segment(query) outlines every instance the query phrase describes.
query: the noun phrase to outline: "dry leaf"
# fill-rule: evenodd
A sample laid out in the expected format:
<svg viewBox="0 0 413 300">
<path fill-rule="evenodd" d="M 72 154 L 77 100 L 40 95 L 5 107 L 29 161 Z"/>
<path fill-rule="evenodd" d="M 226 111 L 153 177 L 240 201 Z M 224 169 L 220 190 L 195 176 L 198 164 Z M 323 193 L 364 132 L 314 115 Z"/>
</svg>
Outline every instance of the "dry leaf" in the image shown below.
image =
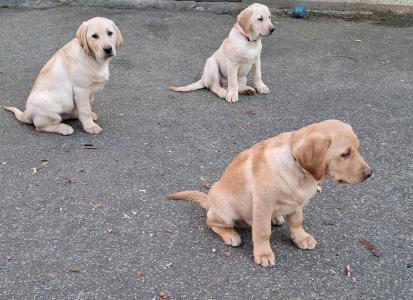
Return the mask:
<svg viewBox="0 0 413 300">
<path fill-rule="evenodd" d="M 97 203 L 91 203 L 91 206 L 93 210 L 98 209 L 96 208 L 100 208 L 104 205 Z"/>
<path fill-rule="evenodd" d="M 69 267 L 68 272 L 76 273 L 81 271 L 77 268 L 75 267 Z"/>
<path fill-rule="evenodd" d="M 12 257 L 8 255 L 4 257 L 6 258 L 5 259 L 9 261 L 12 260 Z"/>
<path fill-rule="evenodd" d="M 365 239 L 361 239 L 360 241 L 359 239 L 359 243 L 366 247 L 369 252 L 373 255 L 377 257 L 380 257 L 380 254 L 377 249 L 372 243 Z"/>
<path fill-rule="evenodd" d="M 357 39 L 353 40 L 356 42 L 361 42 L 363 40 Z"/>
<path fill-rule="evenodd" d="M 225 251 L 224 254 L 224 256 L 228 257 L 232 255 L 232 252 L 230 251 Z"/>
<path fill-rule="evenodd" d="M 63 179 L 65 183 L 73 183 L 73 180 L 69 177 L 64 177 Z"/>
<path fill-rule="evenodd" d="M 244 114 L 249 115 L 256 115 L 256 113 L 255 112 L 250 110 L 251 111 L 245 111 Z"/>
<path fill-rule="evenodd" d="M 141 277 L 143 277 L 145 275 L 144 272 L 136 272 L 135 275 Z"/>
<path fill-rule="evenodd" d="M 48 278 L 51 279 L 55 279 L 57 275 L 55 274 L 57 273 L 51 272 L 48 273 Z"/>
<path fill-rule="evenodd" d="M 84 144 L 83 149 L 97 149 L 95 148 L 97 147 L 92 144 Z"/>
<path fill-rule="evenodd" d="M 210 185 L 206 182 L 205 182 L 201 184 L 203 188 L 208 189 L 210 189 Z"/>
<path fill-rule="evenodd" d="M 38 172 L 40 170 L 47 167 L 48 161 L 49 160 L 41 160 L 42 163 L 41 164 L 31 168 L 32 170 L 32 175 L 36 175 Z"/>
<path fill-rule="evenodd" d="M 159 294 L 159 298 L 162 300 L 167 300 L 169 299 L 168 294 L 164 291 L 160 291 Z"/>
<path fill-rule="evenodd" d="M 92 209 L 96 209 L 101 207 L 104 205 L 97 203 L 91 203 L 91 205 Z"/>
<path fill-rule="evenodd" d="M 341 271 L 346 275 L 349 277 L 351 277 L 351 275 L 350 266 L 348 265 L 344 267 L 343 267 Z"/>
<path fill-rule="evenodd" d="M 111 229 L 107 229 L 105 232 L 109 234 L 113 233 L 113 230 Z"/>
<path fill-rule="evenodd" d="M 173 234 L 174 232 L 172 230 L 165 228 L 163 228 L 164 231 L 168 233 Z"/>
</svg>

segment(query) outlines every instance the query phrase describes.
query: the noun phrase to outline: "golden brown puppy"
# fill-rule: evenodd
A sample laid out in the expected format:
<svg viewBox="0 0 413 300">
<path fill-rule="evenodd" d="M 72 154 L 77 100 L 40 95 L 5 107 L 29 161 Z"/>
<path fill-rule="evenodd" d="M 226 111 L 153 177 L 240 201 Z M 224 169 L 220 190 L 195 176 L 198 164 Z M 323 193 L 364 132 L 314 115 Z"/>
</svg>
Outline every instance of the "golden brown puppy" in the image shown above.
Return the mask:
<svg viewBox="0 0 413 300">
<path fill-rule="evenodd" d="M 359 142 L 350 125 L 336 120 L 328 120 L 323 122 L 310 125 L 296 131 L 283 133 L 272 138 L 256 144 L 251 148 L 240 153 L 227 168 L 219 181 L 214 184 L 209 191 L 208 195 L 198 191 L 183 191 L 168 196 L 175 200 L 181 199 L 195 201 L 207 210 L 207 225 L 223 239 L 226 244 L 236 247 L 240 245 L 241 241 L 240 236 L 234 229 L 236 222 L 245 223 L 251 226 L 254 248 L 254 259 L 256 263 L 265 267 L 274 264 L 275 260 L 270 245 L 271 223 L 278 224 L 283 221 L 285 215 L 292 240 L 300 249 L 313 249 L 316 245 L 316 240 L 303 230 L 303 208 L 315 193 L 320 180 L 325 179 L 338 183 L 346 183 L 350 184 L 361 182 L 372 175 L 372 170 L 359 154 Z"/>
<path fill-rule="evenodd" d="M 35 126 L 37 131 L 51 132 L 68 135 L 73 133 L 73 128 L 68 125 L 61 123 L 62 120 L 77 117 L 81 122 L 85 131 L 91 134 L 98 134 L 103 130 L 95 122 L 98 116 L 91 110 L 91 106 L 95 99 L 95 93 L 103 88 L 109 77 L 109 62 L 112 57 L 116 56 L 116 52 L 123 44 L 122 34 L 112 20 L 100 17 L 96 17 L 85 22 L 79 27 L 75 38 L 55 53 L 45 66 L 41 70 L 26 103 L 26 109 L 23 113 L 19 109 L 12 107 L 5 107 L 5 109 L 13 112 L 18 120 Z"/>
<path fill-rule="evenodd" d="M 245 94 L 255 94 L 255 89 L 247 85 L 247 75 L 252 67 L 254 85 L 259 93 L 268 94 L 270 89 L 263 82 L 261 78 L 261 62 L 260 58 L 262 46 L 261 38 L 272 34 L 274 30 L 274 26 L 271 22 L 271 14 L 267 6 L 255 3 L 246 8 L 238 15 L 236 23 L 220 47 L 206 62 L 201 79 L 195 83 L 182 87 L 170 86 L 171 90 L 183 92 L 196 90 L 206 87 L 221 98 L 225 99 L 229 102 L 238 102 L 238 93 Z M 228 85 L 228 91 L 220 85 Z"/>
</svg>

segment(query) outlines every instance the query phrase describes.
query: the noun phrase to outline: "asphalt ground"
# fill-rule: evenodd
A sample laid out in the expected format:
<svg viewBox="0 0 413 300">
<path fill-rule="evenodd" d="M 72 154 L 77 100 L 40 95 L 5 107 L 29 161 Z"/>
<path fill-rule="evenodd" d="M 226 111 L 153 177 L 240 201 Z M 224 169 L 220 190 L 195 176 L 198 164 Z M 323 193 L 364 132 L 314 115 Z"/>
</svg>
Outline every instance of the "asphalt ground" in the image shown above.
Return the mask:
<svg viewBox="0 0 413 300">
<path fill-rule="evenodd" d="M 279 17 L 275 34 L 263 41 L 262 63 L 263 79 L 272 91 L 270 95 L 241 96 L 237 104 L 228 104 L 206 90 L 183 94 L 167 90 L 168 84 L 188 84 L 201 73 L 204 62 L 220 45 L 235 21 L 234 16 L 195 12 L 147 11 L 61 7 L 45 10 L 0 9 L 0 101 L 5 104 L 23 107 L 39 70 L 56 51 L 72 38 L 82 21 L 98 15 L 114 19 L 123 33 L 125 44 L 111 64 L 111 79 L 98 95 L 94 107 L 104 132 L 96 137 L 84 133 L 78 121 L 67 122 L 75 128 L 74 135 L 65 137 L 53 134 L 37 133 L 32 126 L 18 123 L 10 113 L 0 110 L 0 299 L 154 299 L 163 291 L 172 299 L 411 299 L 413 294 L 412 275 L 413 232 L 412 219 L 412 144 L 413 28 L 379 26 L 369 22 L 348 22 L 336 19 L 318 18 L 303 20 Z M 277 256 L 276 266 L 265 269 L 254 264 L 252 257 L 251 231 L 240 229 L 243 245 L 236 249 L 226 246 L 205 224 L 205 212 L 193 203 L 167 201 L 166 194 L 183 189 L 203 189 L 202 182 L 215 182 L 236 154 L 257 142 L 283 132 L 333 117 L 350 123 L 360 138 L 362 154 L 375 171 L 374 176 L 363 184 L 351 186 L 322 183 L 323 189 L 305 209 L 305 229 L 319 241 L 315 250 L 308 251 L 298 250 L 289 240 L 287 226 L 273 227 L 271 245 Z M 370 241 L 381 256 L 376 258 L 360 242 L 361 238 Z M 97 149 L 84 149 L 86 144 L 93 144 Z M 350 276 L 341 271 L 350 265 Z"/>
</svg>

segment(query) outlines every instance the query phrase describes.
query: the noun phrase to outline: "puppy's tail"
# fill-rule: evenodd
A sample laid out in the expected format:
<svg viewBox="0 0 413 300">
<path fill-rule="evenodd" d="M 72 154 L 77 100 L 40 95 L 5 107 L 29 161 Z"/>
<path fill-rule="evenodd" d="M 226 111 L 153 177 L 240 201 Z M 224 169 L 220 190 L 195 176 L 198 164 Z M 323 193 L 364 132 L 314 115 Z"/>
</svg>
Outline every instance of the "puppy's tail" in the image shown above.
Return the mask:
<svg viewBox="0 0 413 300">
<path fill-rule="evenodd" d="M 193 83 L 186 86 L 181 87 L 171 86 L 170 85 L 169 89 L 174 91 L 183 92 L 192 91 L 200 89 L 205 88 L 205 85 L 202 79 L 199 80 Z"/>
<path fill-rule="evenodd" d="M 189 191 L 184 191 L 178 192 L 174 194 L 168 195 L 168 198 L 172 200 L 187 200 L 199 203 L 200 206 L 207 210 L 208 210 L 209 207 L 208 198 L 207 194 L 194 190 L 187 190 Z"/>
<path fill-rule="evenodd" d="M 14 107 L 4 107 L 4 109 L 9 111 L 13 112 L 17 120 L 19 120 L 19 121 L 27 124 L 31 124 L 32 123 L 27 117 L 25 113 L 26 112 L 22 112 L 18 109 Z"/>
</svg>

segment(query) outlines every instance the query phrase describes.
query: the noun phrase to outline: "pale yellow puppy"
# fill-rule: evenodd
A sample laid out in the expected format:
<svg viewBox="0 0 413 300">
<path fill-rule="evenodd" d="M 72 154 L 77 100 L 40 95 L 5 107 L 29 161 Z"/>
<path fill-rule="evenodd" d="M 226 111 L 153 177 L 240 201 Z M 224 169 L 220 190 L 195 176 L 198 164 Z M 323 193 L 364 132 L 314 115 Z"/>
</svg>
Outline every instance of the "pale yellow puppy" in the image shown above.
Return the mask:
<svg viewBox="0 0 413 300">
<path fill-rule="evenodd" d="M 98 116 L 90 109 L 95 99 L 95 93 L 103 88 L 109 77 L 109 62 L 116 54 L 118 49 L 122 46 L 123 42 L 121 33 L 113 21 L 100 17 L 96 17 L 84 22 L 77 31 L 76 37 L 55 53 L 45 66 L 41 70 L 26 103 L 26 109 L 23 113 L 19 109 L 11 107 L 4 108 L 13 112 L 19 121 L 29 124 L 34 124 L 37 131 L 53 132 L 65 135 L 73 134 L 73 128 L 66 124 L 61 124 L 62 120 L 76 117 L 80 120 L 85 131 L 91 134 L 98 134 L 103 130 L 95 122 Z"/>
<path fill-rule="evenodd" d="M 271 21 L 271 14 L 267 6 L 255 3 L 246 8 L 238 15 L 237 22 L 230 32 L 228 37 L 224 40 L 221 46 L 206 62 L 201 79 L 195 83 L 182 87 L 171 86 L 170 90 L 182 92 L 197 90 L 205 87 L 213 92 L 219 97 L 225 99 L 229 102 L 238 102 L 238 94 L 255 94 L 255 89 L 247 85 L 247 75 L 252 68 L 254 85 L 259 93 L 268 94 L 270 89 L 263 82 L 261 78 L 261 59 L 260 59 L 262 47 L 261 38 L 273 34 L 274 27 Z M 228 91 L 224 88 L 227 84 Z"/>
<path fill-rule="evenodd" d="M 310 125 L 296 131 L 283 133 L 272 138 L 259 143 L 239 154 L 226 169 L 220 180 L 213 185 L 209 191 L 208 195 L 198 191 L 182 191 L 168 197 L 175 200 L 181 199 L 195 201 L 207 210 L 207 225 L 222 238 L 225 243 L 235 247 L 240 245 L 241 238 L 234 228 L 237 224 L 246 224 L 252 226 L 252 235 L 254 247 L 253 254 L 256 263 L 265 267 L 275 263 L 275 258 L 270 246 L 271 223 L 280 224 L 286 216 L 291 238 L 300 249 L 313 249 L 316 245 L 316 240 L 303 229 L 303 208 L 316 192 L 320 180 L 325 179 L 338 183 L 358 183 L 372 176 L 372 170 L 360 155 L 359 150 L 359 142 L 350 125 L 336 120 L 328 120 L 323 122 Z"/>
</svg>

